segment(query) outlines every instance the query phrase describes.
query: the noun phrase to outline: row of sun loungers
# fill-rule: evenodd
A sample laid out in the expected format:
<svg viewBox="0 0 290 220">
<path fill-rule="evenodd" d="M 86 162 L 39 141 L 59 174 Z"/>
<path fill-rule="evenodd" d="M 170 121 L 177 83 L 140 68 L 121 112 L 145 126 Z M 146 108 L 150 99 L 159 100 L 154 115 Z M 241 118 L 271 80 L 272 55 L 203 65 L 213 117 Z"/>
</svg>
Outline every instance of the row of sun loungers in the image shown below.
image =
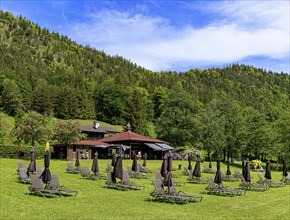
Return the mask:
<svg viewBox="0 0 290 220">
<path fill-rule="evenodd" d="M 45 197 L 49 196 L 50 197 L 58 197 L 62 195 L 66 196 L 69 195 L 77 195 L 78 192 L 75 190 L 66 188 L 66 187 L 60 185 L 58 175 L 54 174 L 51 175 L 51 180 L 48 185 L 44 186 L 44 185 L 41 178 L 38 177 L 40 176 L 35 175 L 31 175 L 31 185 L 28 187 L 27 192 L 28 194 L 35 195 L 39 195 Z"/>
<path fill-rule="evenodd" d="M 114 183 L 112 180 L 112 176 L 111 173 L 108 173 L 106 184 L 106 185 L 108 188 L 112 188 L 120 190 L 123 190 L 142 189 L 140 188 L 144 189 L 145 187 L 144 185 L 132 182 L 131 181 L 128 172 L 123 172 L 123 177 L 121 181 L 119 182 Z"/>
<path fill-rule="evenodd" d="M 235 172 L 232 176 L 234 182 L 238 177 L 241 181 L 239 189 L 227 187 L 223 185 L 223 183 L 216 185 L 211 177 L 206 180 L 193 176 L 192 171 L 185 168 L 183 173 L 188 172 L 188 177 L 187 181 L 193 183 L 208 183 L 208 185 L 205 189 L 209 195 L 210 194 L 225 196 L 240 196 L 245 194 L 249 190 L 253 190 L 263 192 L 267 190 L 271 187 L 282 187 L 286 185 L 286 183 L 290 182 L 290 175 L 282 178 L 280 182 L 273 182 L 267 179 L 263 179 L 261 175 L 257 174 L 259 179 L 256 183 L 246 182 L 239 170 L 234 170 Z M 19 162 L 17 171 L 19 175 L 16 180 L 21 183 L 32 184 L 27 188 L 27 193 L 38 195 L 45 197 L 58 197 L 62 195 L 77 195 L 77 190 L 69 189 L 60 185 L 58 175 L 54 174 L 51 175 L 51 180 L 44 186 L 40 176 L 43 171 L 43 168 L 37 168 L 36 172 L 32 173 L 27 172 L 27 169 L 23 163 Z M 151 200 L 164 201 L 174 203 L 180 203 L 185 204 L 194 201 L 202 201 L 202 196 L 193 194 L 187 194 L 182 191 L 177 191 L 174 185 L 184 185 L 184 182 L 177 182 L 173 181 L 173 185 L 165 191 L 162 184 L 163 180 L 160 172 L 155 172 L 156 176 L 156 179 L 152 181 L 155 189 L 150 195 Z M 119 190 L 130 190 L 145 189 L 144 185 L 132 182 L 129 177 L 133 177 L 137 178 L 136 173 L 143 175 L 139 172 L 132 172 L 131 167 L 127 167 L 128 172 L 124 171 L 122 180 L 116 183 L 112 181 L 111 172 L 108 172 L 108 176 L 106 177 L 101 176 L 100 172 L 91 175 L 89 168 L 85 167 L 74 169 L 72 163 L 68 163 L 67 170 L 68 173 L 80 173 L 83 178 L 91 179 L 94 180 L 103 178 L 107 180 L 105 185 L 109 188 L 113 188 Z M 107 171 L 112 170 L 111 164 L 108 164 Z M 138 178 L 147 178 L 146 173 L 143 177 Z M 227 178 L 224 176 L 223 181 Z"/>
</svg>

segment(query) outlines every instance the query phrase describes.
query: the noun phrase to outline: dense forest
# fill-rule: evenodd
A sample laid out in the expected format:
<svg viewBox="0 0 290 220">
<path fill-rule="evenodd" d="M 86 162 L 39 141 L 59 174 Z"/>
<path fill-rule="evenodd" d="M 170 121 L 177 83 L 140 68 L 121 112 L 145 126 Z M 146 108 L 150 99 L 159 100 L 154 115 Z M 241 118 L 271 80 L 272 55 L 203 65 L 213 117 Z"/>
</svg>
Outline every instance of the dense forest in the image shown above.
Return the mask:
<svg viewBox="0 0 290 220">
<path fill-rule="evenodd" d="M 185 147 L 202 149 L 208 153 L 212 153 L 234 157 L 248 157 L 265 159 L 290 158 L 290 75 L 283 73 L 276 73 L 241 64 L 234 64 L 219 68 L 212 68 L 204 70 L 194 69 L 183 72 L 154 72 L 146 69 L 120 56 L 110 56 L 99 50 L 78 44 L 67 37 L 40 27 L 36 24 L 22 17 L 15 17 L 12 13 L 0 11 L 0 111 L 4 114 L 15 117 L 20 117 L 27 112 L 34 111 L 40 114 L 48 114 L 60 119 L 93 119 L 115 124 L 125 125 L 130 122 L 133 131 L 146 135 L 164 140 L 176 147 Z"/>
</svg>

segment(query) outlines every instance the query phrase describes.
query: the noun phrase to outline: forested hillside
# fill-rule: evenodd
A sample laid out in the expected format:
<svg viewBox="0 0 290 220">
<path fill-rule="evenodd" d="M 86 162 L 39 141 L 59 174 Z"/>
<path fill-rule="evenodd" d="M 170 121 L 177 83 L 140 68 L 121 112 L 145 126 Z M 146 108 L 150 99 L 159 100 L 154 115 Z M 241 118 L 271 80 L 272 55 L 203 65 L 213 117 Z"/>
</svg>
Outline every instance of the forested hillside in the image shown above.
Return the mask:
<svg viewBox="0 0 290 220">
<path fill-rule="evenodd" d="M 130 123 L 134 131 L 140 133 L 165 140 L 174 146 L 192 146 L 206 150 L 208 153 L 231 154 L 235 156 L 242 155 L 257 157 L 289 157 L 290 143 L 290 75 L 281 73 L 275 73 L 240 64 L 234 64 L 221 68 L 215 68 L 204 70 L 195 69 L 180 73 L 172 72 L 154 72 L 141 67 L 120 56 L 108 56 L 99 48 L 79 45 L 65 36 L 49 31 L 22 17 L 14 17 L 11 13 L 0 11 L 0 109 L 9 116 L 21 116 L 24 112 L 33 111 L 43 114 L 47 113 L 61 119 L 96 119 L 110 123 L 123 125 Z"/>
</svg>

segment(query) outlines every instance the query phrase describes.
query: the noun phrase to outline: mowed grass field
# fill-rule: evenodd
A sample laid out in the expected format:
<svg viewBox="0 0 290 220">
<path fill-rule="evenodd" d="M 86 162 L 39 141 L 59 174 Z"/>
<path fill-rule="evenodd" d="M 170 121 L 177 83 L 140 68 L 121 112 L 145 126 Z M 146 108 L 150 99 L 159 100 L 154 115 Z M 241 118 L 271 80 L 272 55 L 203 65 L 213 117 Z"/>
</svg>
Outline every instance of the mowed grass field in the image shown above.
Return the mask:
<svg viewBox="0 0 290 220">
<path fill-rule="evenodd" d="M 150 180 L 155 178 L 155 174 L 151 174 L 148 179 L 131 179 L 131 181 L 142 184 L 146 186 L 144 190 L 136 190 L 122 191 L 111 189 L 105 187 L 105 180 L 99 180 L 95 181 L 83 179 L 79 174 L 69 174 L 65 172 L 68 161 L 74 163 L 74 161 L 51 160 L 50 167 L 51 173 L 55 173 L 59 175 L 61 184 L 69 188 L 78 190 L 78 195 L 72 197 L 44 198 L 39 196 L 27 195 L 26 192 L 28 185 L 19 183 L 16 181 L 17 176 L 16 171 L 18 162 L 24 162 L 27 167 L 29 163 L 29 160 L 7 159 L 0 159 L 0 173 L 1 177 L 0 184 L 1 190 L 0 197 L 1 219 L 276 219 L 290 219 L 290 185 L 280 188 L 272 188 L 265 192 L 248 191 L 245 195 L 236 197 L 227 197 L 211 195 L 206 194 L 205 188 L 208 184 L 198 184 L 186 183 L 185 186 L 177 186 L 177 190 L 181 190 L 187 193 L 204 195 L 202 202 L 177 205 L 170 203 L 151 202 L 149 194 L 154 188 Z M 159 170 L 162 160 L 148 160 L 147 165 L 148 169 L 155 170 Z M 102 174 L 106 174 L 105 169 L 110 160 L 99 160 L 99 166 Z M 92 160 L 80 160 L 81 166 L 87 166 L 91 169 Z M 273 181 L 279 181 L 281 177 L 281 172 L 272 172 Z M 187 167 L 187 161 L 173 161 L 173 167 L 177 168 L 179 163 Z M 238 187 L 240 182 L 224 182 L 225 186 Z M 123 165 L 124 169 L 132 164 L 132 160 L 123 160 Z M 178 181 L 186 181 L 187 177 L 183 175 L 175 180 Z M 258 178 L 255 172 L 252 172 L 253 182 L 256 182 Z M 202 173 L 204 179 L 208 176 L 214 177 L 214 174 L 208 174 Z M 37 160 L 38 166 L 43 167 L 43 160 Z M 183 170 L 179 170 L 172 172 L 175 174 L 181 174 Z M 222 163 L 222 170 L 226 171 L 226 165 Z M 241 168 L 232 166 L 230 170 L 239 169 Z M 203 162 L 201 167 L 208 162 Z M 143 161 L 137 161 L 141 164 Z M 193 161 L 192 166 L 196 164 Z M 213 166 L 215 169 L 215 162 Z"/>
</svg>

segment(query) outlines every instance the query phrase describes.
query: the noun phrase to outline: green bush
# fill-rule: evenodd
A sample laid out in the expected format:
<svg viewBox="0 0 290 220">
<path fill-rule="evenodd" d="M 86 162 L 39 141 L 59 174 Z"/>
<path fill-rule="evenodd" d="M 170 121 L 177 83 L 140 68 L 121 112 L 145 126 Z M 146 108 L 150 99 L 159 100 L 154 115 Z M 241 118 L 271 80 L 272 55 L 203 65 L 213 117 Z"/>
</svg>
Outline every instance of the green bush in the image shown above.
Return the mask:
<svg viewBox="0 0 290 220">
<path fill-rule="evenodd" d="M 18 152 L 17 150 L 17 146 L 13 146 L 9 145 L 10 146 L 5 145 L 1 145 L 0 148 L 0 157 L 3 158 L 14 158 L 29 159 L 30 156 L 31 146 L 23 146 L 21 152 Z M 36 158 L 39 159 L 43 158 L 44 152 L 44 147 L 40 148 L 36 148 Z"/>
</svg>

